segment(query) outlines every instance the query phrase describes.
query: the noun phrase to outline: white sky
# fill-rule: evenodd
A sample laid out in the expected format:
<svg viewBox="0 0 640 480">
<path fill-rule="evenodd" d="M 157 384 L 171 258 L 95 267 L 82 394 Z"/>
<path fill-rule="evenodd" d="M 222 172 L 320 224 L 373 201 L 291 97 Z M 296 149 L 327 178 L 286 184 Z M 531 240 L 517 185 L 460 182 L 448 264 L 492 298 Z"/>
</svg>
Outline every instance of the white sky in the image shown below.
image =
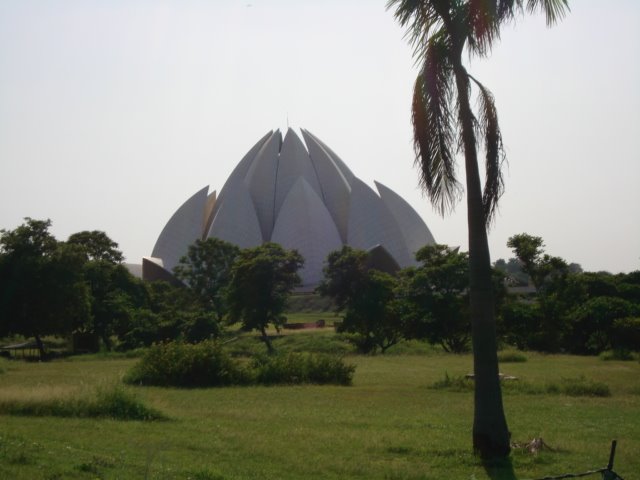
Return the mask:
<svg viewBox="0 0 640 480">
<path fill-rule="evenodd" d="M 129 262 L 139 263 L 142 256 L 149 255 L 164 224 L 183 201 L 207 184 L 218 191 L 241 157 L 267 130 L 288 126 L 307 128 L 332 148 L 370 186 L 375 178 L 402 195 L 424 218 L 438 242 L 467 247 L 466 212 L 462 201 L 453 215 L 441 219 L 419 192 L 411 142 L 410 101 L 416 71 L 410 49 L 383 0 L 182 0 L 168 1 L 40 0 L 0 0 L 0 228 L 13 229 L 27 216 L 54 221 L 52 231 L 60 240 L 80 230 L 103 229 L 120 245 Z M 511 257 L 506 238 L 522 231 L 545 238 L 547 252 L 581 264 L 586 270 L 631 271 L 640 267 L 640 3 L 636 0 L 572 0 L 570 15 L 550 30 L 541 16 L 527 17 L 504 30 L 502 41 L 488 60 L 474 61 L 468 70 L 495 93 L 509 163 L 500 212 L 490 235 L 492 259 Z"/>
</svg>

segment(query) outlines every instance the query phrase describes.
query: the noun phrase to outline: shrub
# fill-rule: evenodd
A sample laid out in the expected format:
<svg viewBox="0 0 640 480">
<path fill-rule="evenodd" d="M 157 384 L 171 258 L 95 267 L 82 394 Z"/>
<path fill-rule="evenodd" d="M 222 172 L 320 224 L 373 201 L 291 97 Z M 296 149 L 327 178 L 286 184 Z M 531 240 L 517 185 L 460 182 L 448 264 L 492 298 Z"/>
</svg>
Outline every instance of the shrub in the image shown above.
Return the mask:
<svg viewBox="0 0 640 480">
<path fill-rule="evenodd" d="M 578 397 L 580 396 L 599 397 L 607 397 L 611 395 L 609 388 L 606 384 L 589 380 L 582 376 L 574 378 L 563 378 L 559 381 L 549 382 L 543 385 L 517 380 L 503 383 L 503 391 L 510 393 L 515 393 L 535 395 L 542 394 L 561 394 Z"/>
<path fill-rule="evenodd" d="M 7 369 L 6 367 L 7 363 L 7 360 L 3 359 L 5 358 L 0 357 L 0 374 L 5 373 Z"/>
<path fill-rule="evenodd" d="M 248 381 L 246 372 L 223 351 L 219 345 L 212 341 L 207 341 L 197 344 L 189 344 L 178 342 L 171 342 L 152 346 L 135 366 L 125 375 L 124 382 L 132 384 L 163 386 L 194 387 L 202 387 L 244 384 Z"/>
<path fill-rule="evenodd" d="M 568 316 L 572 327 L 567 338 L 567 346 L 570 352 L 581 353 L 598 354 L 611 347 L 618 347 L 633 348 L 633 342 L 634 336 L 639 342 L 640 334 L 640 322 L 634 322 L 633 318 L 637 312 L 638 306 L 620 298 L 603 296 L 589 299 L 584 303 L 575 308 Z M 616 341 L 623 341 L 616 345 Z"/>
<path fill-rule="evenodd" d="M 615 349 L 623 349 L 636 351 L 640 351 L 640 317 L 628 317 L 614 320 L 613 325 L 612 343 Z"/>
<path fill-rule="evenodd" d="M 607 397 L 611 395 L 609 387 L 604 383 L 592 381 L 582 376 L 575 378 L 563 378 L 558 382 L 550 382 L 542 385 L 520 380 L 506 381 L 502 383 L 503 393 L 538 395 L 541 394 L 561 394 L 573 396 Z M 466 392 L 474 390 L 474 384 L 473 380 L 462 376 L 450 376 L 445 372 L 444 378 L 433 383 L 430 388 L 450 391 L 455 392 Z"/>
<path fill-rule="evenodd" d="M 440 389 L 444 390 L 461 392 L 470 391 L 474 391 L 474 383 L 472 379 L 467 378 L 463 376 L 449 376 L 446 371 L 444 378 L 433 383 L 429 388 L 440 390 Z"/>
<path fill-rule="evenodd" d="M 115 386 L 111 388 L 102 388 L 97 390 L 94 398 L 89 397 L 81 398 L 54 398 L 23 400 L 5 400 L 0 403 L 0 412 L 13 415 L 30 416 L 78 417 L 101 418 L 110 418 L 118 420 L 158 420 L 167 418 L 157 410 L 148 407 L 121 386 Z"/>
<path fill-rule="evenodd" d="M 544 340 L 546 337 L 542 327 L 543 323 L 543 314 L 538 304 L 519 301 L 514 301 L 505 304 L 501 311 L 501 325 L 503 332 L 504 340 L 509 344 L 514 345 L 519 349 L 526 349 L 545 350 Z"/>
<path fill-rule="evenodd" d="M 635 359 L 634 354 L 628 350 L 623 348 L 616 348 L 616 349 L 604 351 L 599 356 L 600 359 L 604 361 L 611 361 L 615 360 L 620 361 L 631 361 Z"/>
<path fill-rule="evenodd" d="M 527 361 L 527 357 L 523 353 L 516 351 L 504 351 L 498 353 L 498 361 L 501 363 L 518 363 Z"/>
<path fill-rule="evenodd" d="M 207 341 L 194 345 L 175 342 L 152 346 L 143 358 L 126 375 L 124 381 L 131 384 L 185 387 L 202 387 L 259 384 L 267 385 L 280 384 L 300 384 L 304 383 L 349 385 L 352 381 L 355 366 L 345 364 L 341 358 L 324 354 L 296 353 L 257 356 L 252 362 L 245 366 L 232 358 L 217 344 L 211 341 Z"/>
<path fill-rule="evenodd" d="M 264 385 L 281 384 L 299 384 L 303 383 L 351 385 L 355 366 L 345 364 L 340 358 L 327 355 L 304 353 L 290 353 L 285 355 L 275 355 L 258 357 L 252 362 L 251 367 L 256 382 Z"/>
<path fill-rule="evenodd" d="M 552 383 L 547 385 L 547 393 L 559 393 L 571 396 L 582 396 L 605 397 L 612 396 L 609 388 L 606 384 L 586 379 L 584 376 L 573 378 L 562 378 L 559 383 Z"/>
<path fill-rule="evenodd" d="M 167 418 L 159 412 L 146 406 L 133 395 L 120 386 L 112 388 L 104 388 L 97 391 L 96 399 L 87 405 L 87 416 L 94 417 L 107 417 L 115 419 L 128 420 L 153 420 Z"/>
</svg>

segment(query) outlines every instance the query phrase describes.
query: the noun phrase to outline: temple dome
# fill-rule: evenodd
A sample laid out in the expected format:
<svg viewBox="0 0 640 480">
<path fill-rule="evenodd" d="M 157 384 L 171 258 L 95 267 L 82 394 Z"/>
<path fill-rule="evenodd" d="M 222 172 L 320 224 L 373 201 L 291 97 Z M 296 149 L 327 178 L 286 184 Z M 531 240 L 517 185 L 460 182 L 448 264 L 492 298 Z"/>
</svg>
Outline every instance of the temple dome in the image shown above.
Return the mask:
<svg viewBox="0 0 640 480">
<path fill-rule="evenodd" d="M 435 243 L 431 232 L 416 211 L 400 195 L 376 181 L 377 193 L 354 175 L 344 162 L 325 144 L 307 130 L 301 129 L 302 139 L 289 128 L 284 138 L 279 130 L 270 131 L 255 144 L 237 165 L 218 194 L 207 186 L 198 191 L 178 208 L 160 234 L 150 257 L 143 258 L 143 277 L 150 280 L 159 278 L 158 271 L 171 272 L 195 240 L 216 237 L 244 248 L 256 246 L 266 242 L 276 242 L 289 249 L 296 249 L 306 260 L 300 273 L 304 289 L 311 290 L 321 281 L 324 261 L 329 253 L 346 245 L 380 254 L 381 249 L 401 268 L 416 264 L 414 254 L 423 245 Z"/>
</svg>

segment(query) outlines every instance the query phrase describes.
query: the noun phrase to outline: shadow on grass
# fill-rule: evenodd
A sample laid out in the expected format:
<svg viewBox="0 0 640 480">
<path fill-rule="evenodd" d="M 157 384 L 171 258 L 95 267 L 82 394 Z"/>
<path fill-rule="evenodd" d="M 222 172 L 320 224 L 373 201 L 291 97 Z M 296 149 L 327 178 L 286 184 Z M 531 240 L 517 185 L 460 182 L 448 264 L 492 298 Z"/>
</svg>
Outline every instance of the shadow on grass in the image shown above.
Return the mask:
<svg viewBox="0 0 640 480">
<path fill-rule="evenodd" d="M 483 462 L 483 466 L 488 476 L 491 480 L 518 480 L 513 468 L 511 457 L 508 458 Z"/>
</svg>

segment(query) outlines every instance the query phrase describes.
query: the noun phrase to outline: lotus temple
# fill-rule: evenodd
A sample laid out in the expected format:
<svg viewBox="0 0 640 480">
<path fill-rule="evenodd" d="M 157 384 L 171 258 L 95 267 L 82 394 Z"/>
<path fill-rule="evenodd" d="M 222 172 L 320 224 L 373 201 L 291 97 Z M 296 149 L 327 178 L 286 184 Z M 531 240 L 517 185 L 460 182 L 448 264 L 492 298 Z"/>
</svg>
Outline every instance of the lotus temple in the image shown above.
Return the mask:
<svg viewBox="0 0 640 480">
<path fill-rule="evenodd" d="M 417 212 L 399 195 L 379 182 L 375 182 L 377 192 L 355 176 L 345 163 L 323 142 L 307 130 L 301 129 L 302 139 L 291 128 L 283 136 L 279 130 L 271 131 L 259 140 L 240 161 L 218 193 L 207 186 L 196 192 L 179 207 L 165 225 L 157 240 L 150 257 L 143 258 L 142 273 L 146 280 L 172 280 L 172 271 L 192 243 L 199 239 L 215 237 L 244 248 L 257 246 L 266 242 L 276 242 L 288 249 L 296 249 L 306 260 L 300 272 L 303 290 L 312 290 L 321 281 L 323 264 L 329 253 L 346 245 L 369 251 L 371 261 L 387 270 L 401 268 L 415 264 L 414 253 L 424 245 L 435 243 L 432 234 Z"/>
</svg>

